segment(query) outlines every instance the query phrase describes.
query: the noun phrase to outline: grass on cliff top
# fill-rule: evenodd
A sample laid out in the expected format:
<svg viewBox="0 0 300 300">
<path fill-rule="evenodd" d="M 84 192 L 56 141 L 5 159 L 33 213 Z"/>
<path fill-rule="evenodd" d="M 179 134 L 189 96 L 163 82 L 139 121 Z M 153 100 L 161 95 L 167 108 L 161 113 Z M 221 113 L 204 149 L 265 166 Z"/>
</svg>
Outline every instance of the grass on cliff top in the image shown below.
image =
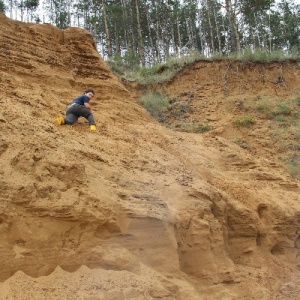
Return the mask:
<svg viewBox="0 0 300 300">
<path fill-rule="evenodd" d="M 139 66 L 137 58 L 135 54 L 128 55 L 124 57 L 116 57 L 113 59 L 107 61 L 108 64 L 113 72 L 120 77 L 125 80 L 138 83 L 144 85 L 155 85 L 172 79 L 174 75 L 188 65 L 192 64 L 197 61 L 202 60 L 210 61 L 223 60 L 227 59 L 228 60 L 246 62 L 261 62 L 282 61 L 290 59 L 300 59 L 300 58 L 296 51 L 287 54 L 281 51 L 276 51 L 270 52 L 260 49 L 252 50 L 248 49 L 240 53 L 233 54 L 226 56 L 217 53 L 209 57 L 201 55 L 198 51 L 192 51 L 187 54 L 180 57 L 170 56 L 165 63 L 161 63 L 148 67 L 143 67 Z"/>
</svg>

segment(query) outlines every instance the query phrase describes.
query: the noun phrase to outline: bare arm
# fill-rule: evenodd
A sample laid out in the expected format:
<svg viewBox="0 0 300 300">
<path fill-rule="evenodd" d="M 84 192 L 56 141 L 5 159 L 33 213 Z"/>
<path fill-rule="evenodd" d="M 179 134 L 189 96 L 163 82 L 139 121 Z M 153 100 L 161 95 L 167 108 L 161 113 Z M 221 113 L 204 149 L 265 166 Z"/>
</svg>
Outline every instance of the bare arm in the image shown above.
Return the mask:
<svg viewBox="0 0 300 300">
<path fill-rule="evenodd" d="M 91 105 L 88 103 L 84 103 L 84 106 L 90 110 L 91 110 Z"/>
</svg>

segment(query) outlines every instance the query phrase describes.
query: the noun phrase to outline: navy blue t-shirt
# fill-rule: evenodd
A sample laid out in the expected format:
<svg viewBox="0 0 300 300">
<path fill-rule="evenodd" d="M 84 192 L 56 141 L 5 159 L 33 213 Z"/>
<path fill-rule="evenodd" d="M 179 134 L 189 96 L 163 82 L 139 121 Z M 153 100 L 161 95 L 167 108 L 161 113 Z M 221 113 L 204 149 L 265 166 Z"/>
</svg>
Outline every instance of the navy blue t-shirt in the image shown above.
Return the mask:
<svg viewBox="0 0 300 300">
<path fill-rule="evenodd" d="M 83 105 L 84 107 L 84 103 L 89 103 L 90 99 L 89 97 L 84 94 L 80 96 L 73 101 L 73 103 L 80 104 L 78 105 Z"/>
</svg>

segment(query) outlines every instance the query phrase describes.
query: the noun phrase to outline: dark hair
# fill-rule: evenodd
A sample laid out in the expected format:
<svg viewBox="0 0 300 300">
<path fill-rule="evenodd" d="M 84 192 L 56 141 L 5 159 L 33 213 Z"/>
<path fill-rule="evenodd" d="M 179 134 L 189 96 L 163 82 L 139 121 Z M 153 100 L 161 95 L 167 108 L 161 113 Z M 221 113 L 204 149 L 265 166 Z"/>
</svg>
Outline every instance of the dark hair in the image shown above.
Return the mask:
<svg viewBox="0 0 300 300">
<path fill-rule="evenodd" d="M 85 94 L 90 92 L 94 94 L 95 95 L 94 91 L 91 89 L 87 89 L 85 92 Z"/>
</svg>

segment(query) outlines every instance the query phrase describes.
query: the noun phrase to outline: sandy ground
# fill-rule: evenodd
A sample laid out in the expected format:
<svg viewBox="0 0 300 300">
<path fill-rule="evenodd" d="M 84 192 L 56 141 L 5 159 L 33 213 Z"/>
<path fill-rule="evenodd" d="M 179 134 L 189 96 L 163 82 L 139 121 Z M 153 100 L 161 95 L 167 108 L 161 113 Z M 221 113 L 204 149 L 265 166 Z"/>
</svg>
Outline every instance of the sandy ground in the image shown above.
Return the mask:
<svg viewBox="0 0 300 300">
<path fill-rule="evenodd" d="M 300 276 L 297 268 L 300 243 L 299 233 L 300 197 L 299 181 L 293 180 L 278 158 L 278 150 L 271 139 L 269 121 L 262 119 L 257 121 L 251 132 L 232 126 L 232 120 L 242 113 L 240 102 L 257 101 L 262 97 L 289 99 L 297 96 L 300 88 L 300 70 L 296 62 L 239 65 L 226 62 L 198 62 L 186 68 L 170 82 L 158 87 L 158 90 L 172 94 L 182 101 L 188 101 L 192 109 L 182 118 L 189 121 L 210 122 L 214 129 L 204 134 L 178 132 L 157 123 L 136 100 L 141 90 L 136 86 L 126 85 L 111 72 L 96 50 L 94 43 L 88 32 L 75 28 L 60 30 L 48 24 L 39 25 L 17 22 L 0 15 L 1 30 L 0 37 L 0 103 L 0 163 L 0 299 L 14 300 L 21 299 L 86 299 L 90 300 L 139 299 L 297 299 Z M 81 119 L 73 126 L 55 126 L 54 121 L 56 115 L 63 115 L 68 104 L 87 88 L 94 88 L 96 95 L 91 102 L 97 125 L 97 132 L 91 132 L 86 121 Z M 251 147 L 245 148 L 238 145 L 236 139 L 246 141 Z M 276 81 L 281 73 L 284 77 L 284 84 Z M 171 113 L 168 122 L 178 122 Z"/>
</svg>

